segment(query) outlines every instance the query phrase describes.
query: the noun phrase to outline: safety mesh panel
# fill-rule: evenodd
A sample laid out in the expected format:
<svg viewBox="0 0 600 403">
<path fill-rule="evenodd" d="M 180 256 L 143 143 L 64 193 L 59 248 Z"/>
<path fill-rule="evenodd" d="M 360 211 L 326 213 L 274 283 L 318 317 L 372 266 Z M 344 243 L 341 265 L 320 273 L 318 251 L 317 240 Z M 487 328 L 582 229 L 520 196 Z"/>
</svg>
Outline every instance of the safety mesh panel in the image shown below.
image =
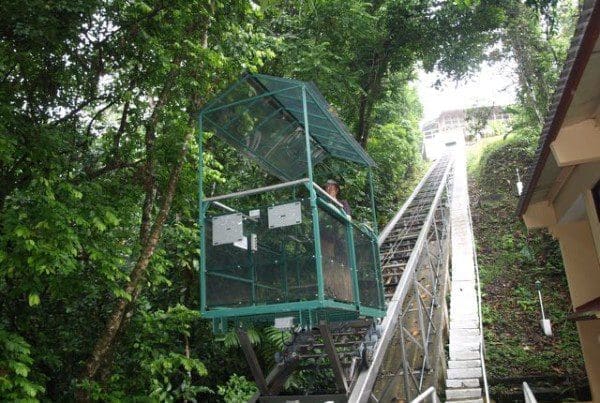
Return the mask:
<svg viewBox="0 0 600 403">
<path fill-rule="evenodd" d="M 325 298 L 346 302 L 354 301 L 352 287 L 352 278 L 349 261 L 348 242 L 348 234 L 347 225 L 335 217 L 324 208 L 319 208 L 319 219 L 322 259 Z"/>
<path fill-rule="evenodd" d="M 284 180 L 294 180 L 305 176 L 307 171 L 306 142 L 303 127 L 302 107 L 299 114 L 293 114 L 286 110 L 284 105 L 273 96 L 260 96 L 269 91 L 256 80 L 247 79 L 241 83 L 203 115 L 203 127 L 205 131 L 212 131 L 232 146 L 258 162 L 266 171 Z M 327 152 L 311 137 L 311 158 L 313 165 L 323 161 Z M 293 99 L 301 98 L 301 89 L 296 85 L 288 83 L 282 94 Z"/>
<path fill-rule="evenodd" d="M 301 223 L 273 228 L 269 226 L 268 207 L 255 208 L 253 212 L 244 211 L 241 223 L 245 239 L 241 242 L 213 245 L 214 232 L 217 228 L 213 223 L 216 216 L 206 217 L 206 301 L 208 309 L 219 307 L 239 307 L 294 302 L 317 299 L 317 282 L 314 252 L 314 241 L 309 201 L 300 200 Z"/>
<path fill-rule="evenodd" d="M 204 108 L 202 114 L 203 130 L 212 132 L 249 157 L 255 159 L 268 172 L 284 180 L 298 179 L 306 175 L 307 169 L 302 87 L 306 87 L 306 102 L 311 148 L 311 158 L 313 165 L 318 164 L 329 154 L 339 158 L 356 162 L 365 165 L 374 165 L 373 161 L 354 139 L 349 130 L 337 117 L 334 111 L 312 83 L 257 74 L 246 76 L 228 89 Z"/>
<path fill-rule="evenodd" d="M 361 306 L 376 308 L 383 308 L 382 303 L 383 299 L 380 278 L 381 275 L 377 258 L 377 247 L 376 243 L 372 237 L 365 233 L 359 228 L 355 227 L 353 232 L 354 238 L 358 281 Z"/>
</svg>

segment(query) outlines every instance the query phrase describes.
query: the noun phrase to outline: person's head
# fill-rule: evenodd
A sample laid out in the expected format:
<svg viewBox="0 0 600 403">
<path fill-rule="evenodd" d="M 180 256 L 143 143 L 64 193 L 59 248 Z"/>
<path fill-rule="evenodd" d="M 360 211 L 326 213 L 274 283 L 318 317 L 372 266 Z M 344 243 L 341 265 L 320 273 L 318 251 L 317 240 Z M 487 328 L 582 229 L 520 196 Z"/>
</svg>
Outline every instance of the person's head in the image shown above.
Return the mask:
<svg viewBox="0 0 600 403">
<path fill-rule="evenodd" d="M 337 197 L 339 193 L 340 189 L 339 183 L 332 179 L 329 179 L 325 184 L 325 190 L 328 194 L 334 198 L 338 198 Z"/>
</svg>

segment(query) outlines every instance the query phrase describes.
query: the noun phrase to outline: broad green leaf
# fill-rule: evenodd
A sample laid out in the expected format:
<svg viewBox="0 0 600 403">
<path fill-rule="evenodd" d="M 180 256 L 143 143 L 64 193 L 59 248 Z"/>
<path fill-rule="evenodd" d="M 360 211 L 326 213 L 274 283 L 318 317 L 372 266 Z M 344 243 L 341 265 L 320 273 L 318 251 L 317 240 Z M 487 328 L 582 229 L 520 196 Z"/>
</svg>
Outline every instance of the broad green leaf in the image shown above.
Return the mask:
<svg viewBox="0 0 600 403">
<path fill-rule="evenodd" d="M 36 306 L 40 304 L 40 298 L 38 294 L 36 293 L 31 293 L 33 294 L 29 294 L 28 299 L 29 306 Z"/>
</svg>

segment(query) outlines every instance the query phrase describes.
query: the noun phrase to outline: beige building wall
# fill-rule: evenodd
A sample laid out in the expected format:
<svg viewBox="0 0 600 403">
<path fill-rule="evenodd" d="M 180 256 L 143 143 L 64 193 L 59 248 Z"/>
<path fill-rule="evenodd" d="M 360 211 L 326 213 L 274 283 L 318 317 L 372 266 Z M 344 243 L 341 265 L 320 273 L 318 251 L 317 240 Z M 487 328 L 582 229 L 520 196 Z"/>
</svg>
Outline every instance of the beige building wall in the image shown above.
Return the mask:
<svg viewBox="0 0 600 403">
<path fill-rule="evenodd" d="M 585 195 L 586 199 L 586 212 L 585 219 L 573 222 L 562 223 L 550 227 L 552 234 L 559 240 L 572 302 L 574 309 L 600 296 L 600 240 L 600 224 L 598 224 L 597 215 L 591 194 L 588 190 Z M 600 319 L 585 321 L 578 321 L 577 326 L 592 396 L 594 402 L 600 402 Z"/>
</svg>

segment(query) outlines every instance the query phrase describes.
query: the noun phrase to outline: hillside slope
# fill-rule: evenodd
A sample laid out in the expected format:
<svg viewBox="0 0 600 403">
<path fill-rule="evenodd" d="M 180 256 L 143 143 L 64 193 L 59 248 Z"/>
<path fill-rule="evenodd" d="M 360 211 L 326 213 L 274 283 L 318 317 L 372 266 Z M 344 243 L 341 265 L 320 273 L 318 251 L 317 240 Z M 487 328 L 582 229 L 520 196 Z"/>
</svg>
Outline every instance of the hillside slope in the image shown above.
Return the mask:
<svg viewBox="0 0 600 403">
<path fill-rule="evenodd" d="M 535 144 L 533 139 L 526 137 L 512 137 L 507 140 L 499 140 L 485 147 L 478 161 L 480 146 L 471 150 L 470 173 L 470 192 L 483 293 L 483 315 L 488 375 L 492 389 L 492 396 L 501 401 L 520 393 L 520 382 L 525 379 L 537 386 L 541 402 L 546 391 L 550 399 L 586 398 L 587 383 L 577 331 L 574 323 L 565 319 L 572 308 L 558 243 L 547 233 L 539 231 L 528 231 L 515 213 L 518 198 L 516 192 L 516 169 L 523 171 L 532 161 Z M 545 312 L 552 322 L 554 337 L 544 336 L 539 323 L 541 316 L 535 284 L 536 280 L 541 281 Z"/>
</svg>

